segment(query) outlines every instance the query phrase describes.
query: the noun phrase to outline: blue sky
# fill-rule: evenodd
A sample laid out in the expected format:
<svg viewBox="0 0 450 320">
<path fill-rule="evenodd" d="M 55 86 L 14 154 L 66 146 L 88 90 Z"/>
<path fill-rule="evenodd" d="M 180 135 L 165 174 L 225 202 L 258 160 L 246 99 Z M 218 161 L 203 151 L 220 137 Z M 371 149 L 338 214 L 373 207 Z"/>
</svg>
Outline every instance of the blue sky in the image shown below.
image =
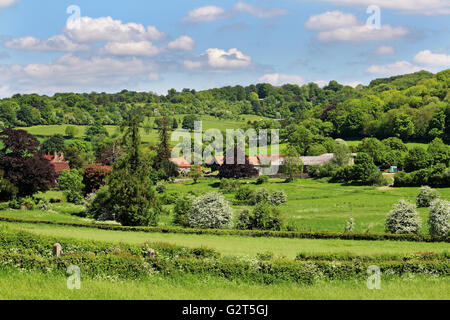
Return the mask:
<svg viewBox="0 0 450 320">
<path fill-rule="evenodd" d="M 170 89 L 194 88 L 198 90 L 229 85 L 269 82 L 273 84 L 317 82 L 320 86 L 333 79 L 348 85 L 366 84 L 375 78 L 413 72 L 424 69 L 434 72 L 450 67 L 450 41 L 448 25 L 450 10 L 450 0 L 326 0 L 318 1 L 296 0 L 248 0 L 244 1 L 182 0 L 153 1 L 137 0 L 119 1 L 55 0 L 0 0 L 0 98 L 17 93 L 31 93 L 50 94 L 69 91 L 82 92 L 100 91 L 115 92 L 124 89 L 165 93 Z M 365 12 L 371 4 L 379 8 L 380 24 L 369 28 L 365 21 L 377 11 Z M 78 6 L 81 15 L 76 15 L 77 10 L 66 13 L 69 6 Z"/>
</svg>

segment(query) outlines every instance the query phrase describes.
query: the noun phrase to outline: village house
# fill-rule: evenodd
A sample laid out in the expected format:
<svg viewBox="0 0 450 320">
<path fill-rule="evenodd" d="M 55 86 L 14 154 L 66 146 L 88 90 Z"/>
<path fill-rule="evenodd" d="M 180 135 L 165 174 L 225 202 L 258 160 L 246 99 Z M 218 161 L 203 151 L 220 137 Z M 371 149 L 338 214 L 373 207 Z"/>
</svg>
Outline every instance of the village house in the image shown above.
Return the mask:
<svg viewBox="0 0 450 320">
<path fill-rule="evenodd" d="M 192 165 L 184 158 L 171 158 L 168 160 L 176 165 L 177 165 L 179 173 L 183 176 L 187 176 L 191 170 L 192 169 Z"/>
<path fill-rule="evenodd" d="M 62 152 L 58 155 L 57 151 L 56 153 L 55 151 L 53 155 L 46 155 L 45 158 L 50 161 L 51 165 L 53 166 L 56 173 L 59 174 L 63 171 L 66 170 L 70 170 L 70 168 L 69 164 L 65 161 L 64 157 L 64 153 Z"/>
</svg>

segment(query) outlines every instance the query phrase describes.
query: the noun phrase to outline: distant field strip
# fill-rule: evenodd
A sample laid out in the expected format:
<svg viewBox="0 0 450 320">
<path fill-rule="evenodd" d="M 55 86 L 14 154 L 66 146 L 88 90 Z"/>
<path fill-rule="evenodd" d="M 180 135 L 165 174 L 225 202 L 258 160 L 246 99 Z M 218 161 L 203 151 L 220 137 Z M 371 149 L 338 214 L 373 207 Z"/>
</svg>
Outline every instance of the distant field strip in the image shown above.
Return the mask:
<svg viewBox="0 0 450 320">
<path fill-rule="evenodd" d="M 279 257 L 295 258 L 299 253 L 312 254 L 317 253 L 367 255 L 398 254 L 408 254 L 422 252 L 430 252 L 441 253 L 450 251 L 450 244 L 443 242 L 432 243 L 422 242 L 390 241 L 363 241 L 332 239 L 296 239 L 235 236 L 229 236 L 164 233 L 129 232 L 123 231 L 101 230 L 86 228 L 62 226 L 51 224 L 9 223 L 1 222 L 16 230 L 21 230 L 38 235 L 44 235 L 65 238 L 69 237 L 79 239 L 105 241 L 116 243 L 141 244 L 147 242 L 172 244 L 192 248 L 205 247 L 212 248 L 227 256 L 253 256 L 268 251 Z"/>
<path fill-rule="evenodd" d="M 242 230 L 216 229 L 200 229 L 169 227 L 125 227 L 120 225 L 101 223 L 92 223 L 58 222 L 49 220 L 25 219 L 9 217 L 0 215 L 0 221 L 16 223 L 32 224 L 51 225 L 67 227 L 84 228 L 96 229 L 120 232 L 150 233 L 173 234 L 200 235 L 210 235 L 226 237 L 227 236 L 258 238 L 280 238 L 303 239 L 337 239 L 345 241 L 357 240 L 374 241 L 407 241 L 411 242 L 450 243 L 450 237 L 442 237 L 440 238 L 423 235 L 413 235 L 377 234 L 363 233 L 365 234 L 351 233 L 321 232 L 300 232 L 278 231 Z"/>
</svg>

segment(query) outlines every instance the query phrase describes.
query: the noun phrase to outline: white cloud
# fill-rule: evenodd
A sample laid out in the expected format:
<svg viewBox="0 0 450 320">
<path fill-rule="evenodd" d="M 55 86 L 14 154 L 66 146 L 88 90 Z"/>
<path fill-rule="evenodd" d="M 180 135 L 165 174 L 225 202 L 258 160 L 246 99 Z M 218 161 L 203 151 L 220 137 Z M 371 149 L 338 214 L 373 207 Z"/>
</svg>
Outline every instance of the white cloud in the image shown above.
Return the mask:
<svg viewBox="0 0 450 320">
<path fill-rule="evenodd" d="M 33 51 L 65 51 L 69 52 L 89 50 L 91 46 L 76 43 L 68 39 L 63 35 L 57 35 L 52 37 L 47 40 L 40 40 L 33 37 L 16 38 L 5 42 L 4 45 L 7 48 L 16 50 Z"/>
<path fill-rule="evenodd" d="M 160 75 L 157 73 L 152 73 L 148 74 L 148 79 L 152 81 L 159 81 L 160 79 Z"/>
<path fill-rule="evenodd" d="M 450 55 L 437 53 L 434 53 L 429 50 L 425 50 L 420 52 L 414 57 L 414 62 L 418 63 L 419 64 L 429 66 L 450 67 Z"/>
<path fill-rule="evenodd" d="M 10 97 L 15 93 L 11 92 L 11 91 L 9 86 L 7 85 L 3 86 L 0 86 L 0 98 L 8 98 Z"/>
<path fill-rule="evenodd" d="M 397 62 L 392 64 L 382 65 L 373 65 L 369 67 L 366 71 L 369 73 L 374 74 L 388 76 L 400 75 L 404 74 L 413 73 L 421 70 L 424 69 L 411 63 L 407 61 L 399 61 Z"/>
<path fill-rule="evenodd" d="M 203 6 L 205 7 L 200 7 L 193 10 L 189 11 L 188 16 L 184 18 L 183 19 L 182 21 L 186 23 L 192 23 L 209 22 L 217 20 L 226 16 L 228 12 L 224 9 L 220 7 L 216 6 Z"/>
<path fill-rule="evenodd" d="M 191 37 L 184 35 L 185 36 L 181 36 L 168 44 L 168 49 L 172 50 L 183 51 L 188 51 L 193 50 L 195 46 L 195 42 Z"/>
<path fill-rule="evenodd" d="M 70 20 L 62 32 L 74 41 L 81 43 L 106 42 L 124 42 L 148 40 L 157 41 L 164 39 L 165 34 L 152 26 L 145 28 L 142 24 L 132 23 L 123 23 L 119 20 L 114 20 L 110 17 L 90 18 L 92 17 L 82 17 L 78 20 Z"/>
<path fill-rule="evenodd" d="M 236 11 L 241 12 L 246 12 L 258 18 L 262 19 L 271 18 L 284 15 L 288 12 L 284 9 L 278 8 L 264 8 L 242 2 L 237 2 L 233 9 Z"/>
<path fill-rule="evenodd" d="M 295 84 L 302 85 L 306 83 L 306 80 L 302 77 L 298 75 L 293 75 L 278 73 L 274 73 L 270 74 L 266 74 L 259 78 L 258 79 L 259 82 L 268 83 L 277 86 L 285 84 Z"/>
<path fill-rule="evenodd" d="M 329 82 L 328 82 L 324 80 L 318 80 L 313 82 L 315 83 L 321 88 L 322 88 L 328 85 Z"/>
<path fill-rule="evenodd" d="M 354 26 L 358 24 L 358 20 L 353 14 L 349 14 L 338 11 L 330 11 L 322 14 L 316 15 L 310 17 L 305 24 L 305 27 L 310 30 L 328 30 L 338 28 Z"/>
<path fill-rule="evenodd" d="M 0 65 L 0 82 L 5 83 L 9 83 L 12 91 L 25 93 L 36 92 L 48 94 L 60 91 L 74 91 L 79 92 L 83 90 L 93 90 L 97 88 L 102 90 L 106 87 L 122 88 L 127 83 L 136 83 L 142 78 L 146 78 L 148 74 L 155 72 L 158 67 L 153 63 L 135 58 L 128 58 L 122 59 L 111 57 L 92 57 L 87 59 L 75 56 L 71 54 L 67 54 L 48 64 L 8 65 Z"/>
<path fill-rule="evenodd" d="M 347 82 L 343 84 L 346 86 L 350 86 L 354 88 L 358 87 L 357 86 L 362 84 L 361 82 L 357 81 L 350 81 L 352 82 Z"/>
<path fill-rule="evenodd" d="M 370 28 L 365 25 L 358 25 L 360 26 L 355 26 L 340 28 L 333 30 L 320 32 L 317 37 L 320 41 L 329 42 L 362 42 L 385 41 L 391 41 L 400 39 L 404 37 L 410 33 L 409 29 L 402 27 L 392 27 L 389 25 L 382 25 L 381 29 Z"/>
<path fill-rule="evenodd" d="M 160 53 L 160 49 L 152 44 L 151 42 L 147 41 L 139 41 L 135 42 L 115 42 L 107 43 L 101 50 L 102 53 L 120 56 L 147 56 L 149 57 L 158 55 Z"/>
<path fill-rule="evenodd" d="M 8 7 L 14 4 L 20 0 L 0 0 L 0 8 L 3 8 Z"/>
<path fill-rule="evenodd" d="M 354 6 L 359 5 L 366 7 L 372 5 L 376 5 L 383 9 L 391 9 L 398 10 L 402 13 L 409 14 L 436 15 L 443 15 L 450 14 L 450 2 L 447 0 L 379 0 L 321 0 L 324 2 L 330 2 L 341 5 L 346 5 L 354 7 Z"/>
<path fill-rule="evenodd" d="M 265 8 L 240 1 L 234 5 L 232 9 L 228 10 L 221 7 L 212 5 L 208 6 L 200 7 L 189 11 L 188 16 L 181 20 L 185 23 L 195 23 L 210 22 L 225 18 L 233 17 L 240 13 L 245 12 L 254 16 L 260 19 L 267 19 L 288 14 L 287 13 L 287 10 L 280 8 Z"/>
<path fill-rule="evenodd" d="M 192 70 L 201 69 L 218 70 L 222 70 L 239 69 L 249 67 L 252 65 L 252 58 L 244 54 L 236 48 L 229 49 L 228 51 L 216 48 L 210 48 L 205 51 L 200 57 L 194 60 L 185 60 L 184 65 L 187 69 Z"/>
<path fill-rule="evenodd" d="M 391 46 L 381 46 L 377 48 L 376 53 L 376 54 L 381 55 L 395 54 L 395 48 Z"/>
</svg>

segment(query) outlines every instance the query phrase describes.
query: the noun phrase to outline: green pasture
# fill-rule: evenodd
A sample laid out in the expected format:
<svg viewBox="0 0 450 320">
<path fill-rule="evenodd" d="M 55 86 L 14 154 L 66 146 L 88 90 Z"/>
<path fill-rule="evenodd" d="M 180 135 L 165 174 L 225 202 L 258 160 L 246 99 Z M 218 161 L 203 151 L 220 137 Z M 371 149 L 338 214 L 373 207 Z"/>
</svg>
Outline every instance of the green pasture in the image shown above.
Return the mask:
<svg viewBox="0 0 450 320">
<path fill-rule="evenodd" d="M 298 179 L 290 183 L 284 183 L 284 179 L 270 179 L 270 183 L 262 185 L 255 185 L 254 180 L 242 181 L 252 189 L 265 188 L 271 191 L 280 190 L 285 191 L 288 197 L 288 201 L 279 207 L 287 219 L 288 223 L 294 225 L 301 231 L 328 231 L 343 232 L 346 221 L 353 215 L 356 225 L 355 232 L 363 232 L 380 233 L 384 232 L 384 222 L 387 215 L 394 205 L 401 199 L 405 199 L 414 202 L 420 188 L 380 188 L 374 187 L 345 185 L 334 183 L 330 183 L 326 180 L 304 179 Z M 191 191 L 202 193 L 212 191 L 219 191 L 219 180 L 213 179 L 204 179 L 195 184 L 191 181 L 176 183 L 167 185 L 167 192 L 184 193 Z M 427 232 L 428 209 L 419 209 L 423 224 L 423 232 Z M 442 199 L 450 199 L 450 188 L 439 189 Z M 234 193 L 229 193 L 224 195 L 231 203 L 234 198 Z M 234 206 L 236 215 L 244 207 Z"/>
<path fill-rule="evenodd" d="M 395 299 L 450 299 L 450 279 L 419 276 L 409 278 L 391 277 L 381 278 L 381 290 L 368 290 L 365 281 L 353 280 L 328 282 L 322 281 L 312 285 L 284 284 L 269 285 L 252 284 L 209 277 L 207 278 L 188 275 L 181 277 L 167 277 L 155 276 L 144 279 L 129 281 L 120 281 L 108 279 L 81 279 L 81 290 L 68 290 L 67 285 L 67 277 L 33 272 L 19 272 L 9 269 L 0 269 L 0 300 L 156 300 L 303 300 L 325 300 L 332 299 L 347 300 L 368 299 L 372 300 Z"/>
<path fill-rule="evenodd" d="M 317 253 L 335 253 L 361 255 L 397 254 L 401 255 L 420 252 L 434 252 L 438 253 L 450 251 L 450 243 L 433 243 L 390 241 L 373 241 L 306 239 L 268 238 L 260 238 L 237 236 L 200 235 L 186 234 L 156 233 L 115 231 L 44 224 L 11 223 L 1 222 L 0 225 L 6 225 L 15 230 L 21 230 L 38 235 L 45 235 L 54 237 L 71 238 L 133 244 L 152 243 L 168 243 L 191 248 L 206 247 L 215 249 L 222 254 L 227 256 L 256 257 L 257 253 L 271 252 L 277 257 L 295 258 L 298 253 L 312 254 Z"/>
</svg>

